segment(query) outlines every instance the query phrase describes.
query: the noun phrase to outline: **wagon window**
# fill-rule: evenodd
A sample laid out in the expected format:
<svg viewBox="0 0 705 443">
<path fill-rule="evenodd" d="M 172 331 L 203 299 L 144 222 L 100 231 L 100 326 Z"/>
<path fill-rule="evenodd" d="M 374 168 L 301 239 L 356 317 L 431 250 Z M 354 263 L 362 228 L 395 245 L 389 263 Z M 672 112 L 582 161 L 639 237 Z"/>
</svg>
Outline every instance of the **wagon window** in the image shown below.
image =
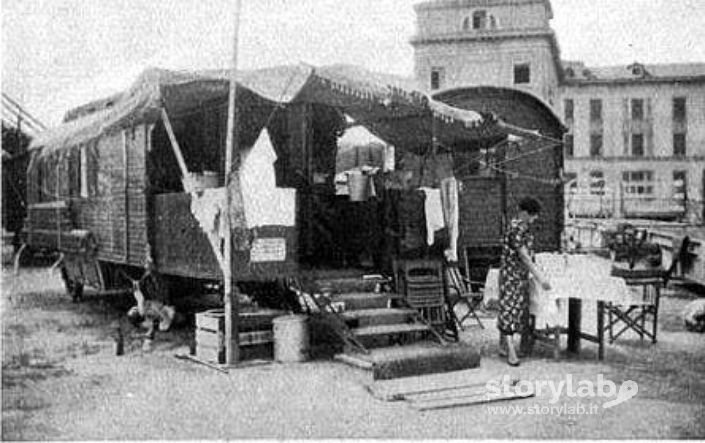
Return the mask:
<svg viewBox="0 0 705 443">
<path fill-rule="evenodd" d="M 80 174 L 80 181 L 79 185 L 80 191 L 80 197 L 86 198 L 89 196 L 88 189 L 88 171 L 87 150 L 87 146 L 82 146 L 80 150 L 79 164 Z"/>
<path fill-rule="evenodd" d="M 35 189 L 35 202 L 43 202 L 43 191 L 45 178 L 44 169 L 44 161 L 40 160 L 35 169 L 36 178 L 35 183 L 36 188 Z"/>
<path fill-rule="evenodd" d="M 67 196 L 74 197 L 81 196 L 81 190 L 83 181 L 82 172 L 82 165 L 81 164 L 83 147 L 71 151 L 67 159 L 67 168 L 64 169 L 66 176 L 64 177 L 67 187 Z"/>
</svg>

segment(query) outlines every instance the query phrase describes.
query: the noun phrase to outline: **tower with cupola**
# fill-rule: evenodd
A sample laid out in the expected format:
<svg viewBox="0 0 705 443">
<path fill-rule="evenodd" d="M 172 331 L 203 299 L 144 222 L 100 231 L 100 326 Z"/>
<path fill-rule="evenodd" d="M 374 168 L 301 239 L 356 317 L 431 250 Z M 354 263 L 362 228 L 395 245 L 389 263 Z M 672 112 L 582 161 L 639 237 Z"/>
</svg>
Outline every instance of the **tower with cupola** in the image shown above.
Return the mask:
<svg viewBox="0 0 705 443">
<path fill-rule="evenodd" d="M 550 104 L 554 104 L 557 99 L 559 78 L 562 74 L 558 46 L 554 32 L 549 25 L 553 15 L 550 0 L 432 0 L 419 3 L 414 6 L 417 17 L 417 30 L 411 41 L 415 55 L 415 76 L 421 87 L 431 93 L 452 88 L 483 85 L 511 87 L 532 93 Z"/>
</svg>

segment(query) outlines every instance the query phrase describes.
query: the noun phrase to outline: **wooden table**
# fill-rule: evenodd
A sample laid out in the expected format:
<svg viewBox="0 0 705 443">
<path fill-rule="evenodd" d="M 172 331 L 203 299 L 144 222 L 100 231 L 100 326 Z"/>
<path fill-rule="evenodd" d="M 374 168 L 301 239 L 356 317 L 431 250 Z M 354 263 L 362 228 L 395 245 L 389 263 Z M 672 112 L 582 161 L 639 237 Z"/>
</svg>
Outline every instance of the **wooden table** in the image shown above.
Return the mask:
<svg viewBox="0 0 705 443">
<path fill-rule="evenodd" d="M 603 361 L 604 355 L 604 324 L 605 302 L 601 300 L 597 300 L 597 335 L 588 334 L 582 330 L 582 299 L 578 298 L 569 298 L 568 315 L 568 329 L 567 333 L 568 337 L 567 348 L 568 353 L 580 354 L 580 339 L 587 340 L 598 344 L 598 359 Z"/>
<path fill-rule="evenodd" d="M 544 270 L 552 286 L 551 291 L 538 290 L 538 297 L 545 296 L 549 299 L 563 299 L 568 301 L 568 312 L 567 331 L 568 339 L 567 348 L 568 352 L 576 354 L 580 352 L 581 340 L 587 340 L 598 344 L 598 359 L 602 360 L 604 356 L 604 335 L 605 327 L 604 320 L 606 303 L 621 304 L 628 304 L 634 301 L 634 295 L 623 279 L 611 276 L 611 261 L 596 256 L 586 255 L 536 254 L 536 264 Z M 582 304 L 583 300 L 595 301 L 597 305 L 596 334 L 590 334 L 582 330 Z"/>
</svg>

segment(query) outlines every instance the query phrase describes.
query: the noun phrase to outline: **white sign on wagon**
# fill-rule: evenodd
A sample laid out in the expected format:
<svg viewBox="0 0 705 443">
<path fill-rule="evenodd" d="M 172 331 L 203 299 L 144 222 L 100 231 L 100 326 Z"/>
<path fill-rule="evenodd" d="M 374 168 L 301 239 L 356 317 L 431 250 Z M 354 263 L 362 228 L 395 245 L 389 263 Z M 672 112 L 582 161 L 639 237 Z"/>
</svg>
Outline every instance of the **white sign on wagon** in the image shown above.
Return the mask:
<svg viewBox="0 0 705 443">
<path fill-rule="evenodd" d="M 286 257 L 286 238 L 256 238 L 253 242 L 250 254 L 250 262 L 261 262 L 284 261 Z"/>
</svg>

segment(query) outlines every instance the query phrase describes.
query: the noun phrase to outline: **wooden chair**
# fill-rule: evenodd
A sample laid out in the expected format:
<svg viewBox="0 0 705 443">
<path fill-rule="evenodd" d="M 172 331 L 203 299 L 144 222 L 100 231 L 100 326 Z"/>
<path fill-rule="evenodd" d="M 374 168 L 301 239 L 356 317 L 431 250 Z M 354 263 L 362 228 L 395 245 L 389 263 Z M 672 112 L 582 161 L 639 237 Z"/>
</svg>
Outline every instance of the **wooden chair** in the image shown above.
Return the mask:
<svg viewBox="0 0 705 443">
<path fill-rule="evenodd" d="M 440 260 L 404 260 L 394 262 L 396 290 L 403 298 L 406 304 L 410 307 L 418 310 L 422 317 L 437 330 L 442 331 L 446 328 L 445 297 L 443 267 Z"/>
<path fill-rule="evenodd" d="M 484 295 L 480 286 L 480 291 L 473 291 L 473 285 L 484 285 L 477 282 L 473 282 L 463 276 L 457 265 L 453 264 L 447 264 L 445 270 L 447 293 L 448 312 L 459 329 L 464 330 L 463 324 L 468 318 L 473 318 L 483 330 L 485 327 L 477 315 L 476 310 L 481 304 L 484 298 Z M 455 309 L 458 306 L 463 306 L 468 310 L 460 317 L 457 316 Z"/>
</svg>

